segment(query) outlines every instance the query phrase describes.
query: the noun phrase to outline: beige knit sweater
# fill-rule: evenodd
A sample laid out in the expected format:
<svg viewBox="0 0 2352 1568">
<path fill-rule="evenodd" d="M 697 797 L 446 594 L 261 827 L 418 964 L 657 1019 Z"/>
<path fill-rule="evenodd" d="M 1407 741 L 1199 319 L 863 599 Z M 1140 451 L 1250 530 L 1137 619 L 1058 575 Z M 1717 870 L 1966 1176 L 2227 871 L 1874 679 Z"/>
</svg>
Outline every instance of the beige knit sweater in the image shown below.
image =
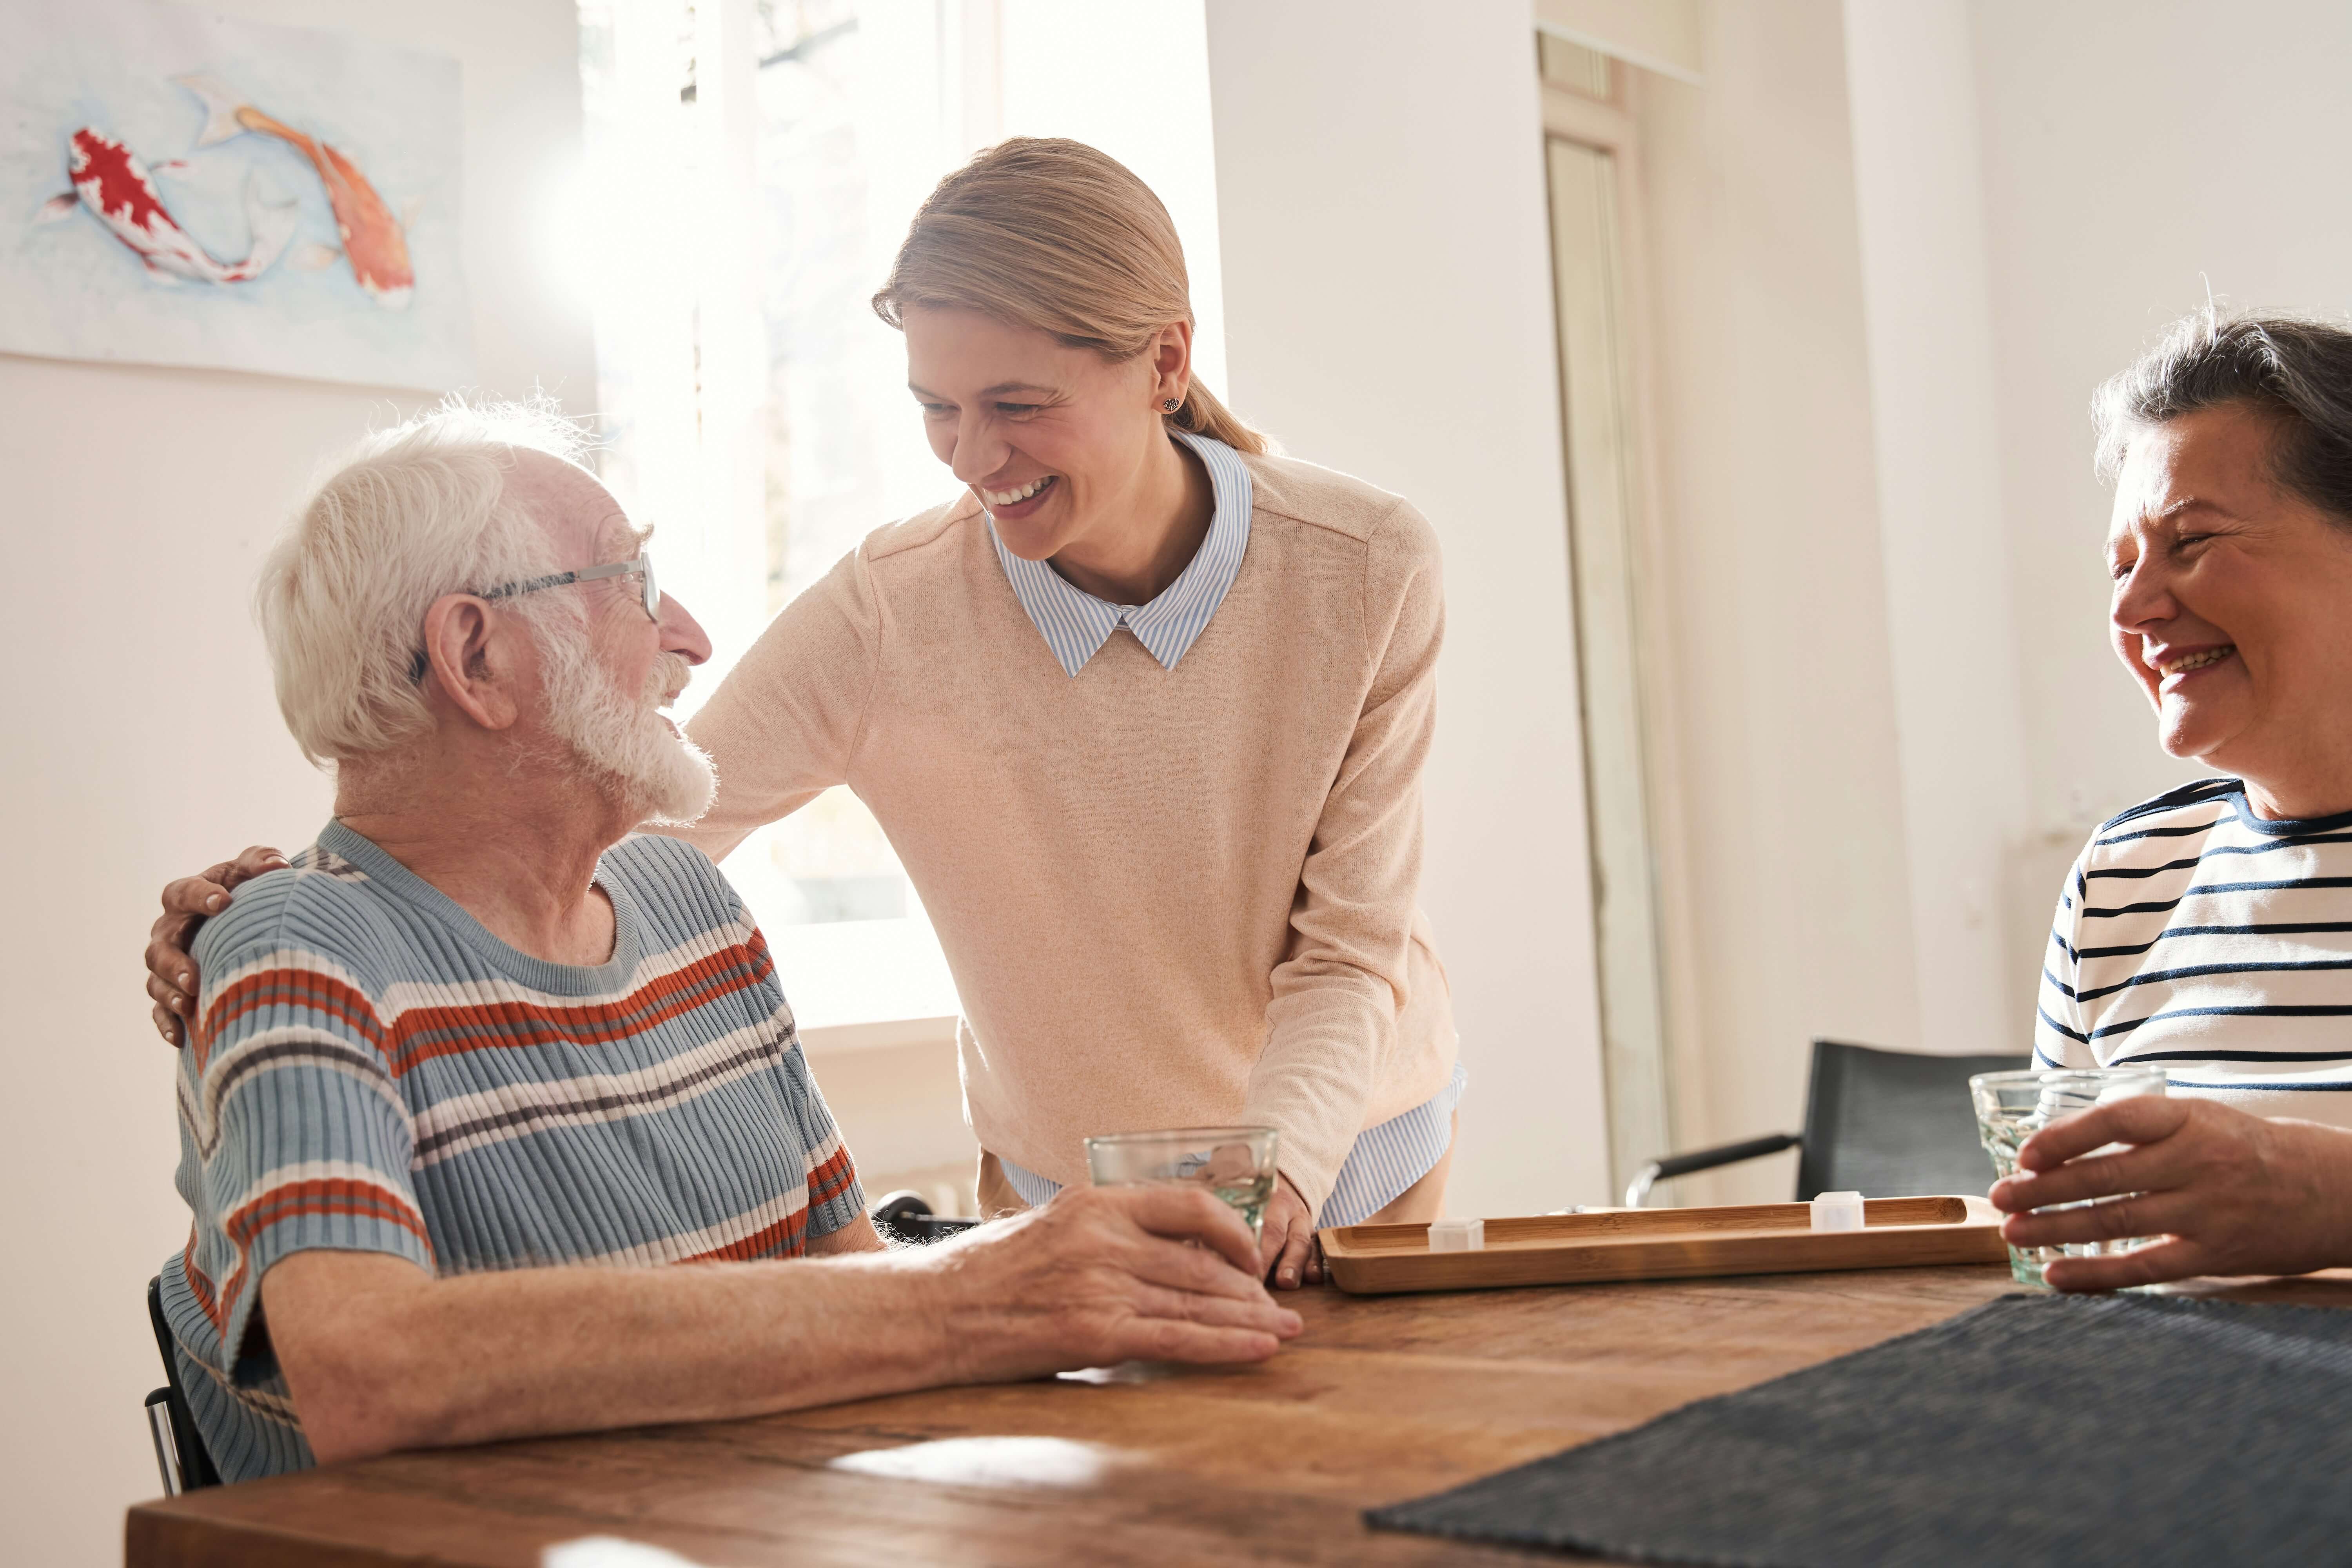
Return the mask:
<svg viewBox="0 0 2352 1568">
<path fill-rule="evenodd" d="M 1167 671 L 1123 628 L 1073 679 L 1063 671 L 1012 591 L 971 497 L 878 531 L 778 616 L 688 727 L 717 762 L 721 786 L 712 812 L 686 836 L 715 858 L 828 786 L 845 782 L 873 811 L 903 861 L 934 924 L 961 999 L 961 1066 L 970 1122 L 983 1147 L 1060 1184 L 1085 1183 L 1087 1134 L 1243 1121 L 1279 1129 L 1281 1169 L 1318 1210 L 1360 1131 L 1429 1100 L 1451 1077 L 1456 1048 L 1445 978 L 1415 900 L 1422 852 L 1420 774 L 1430 742 L 1443 612 L 1437 542 L 1424 520 L 1402 499 L 1301 461 L 1245 457 L 1255 489 L 1251 532 L 1240 573 L 1197 642 Z"/>
</svg>

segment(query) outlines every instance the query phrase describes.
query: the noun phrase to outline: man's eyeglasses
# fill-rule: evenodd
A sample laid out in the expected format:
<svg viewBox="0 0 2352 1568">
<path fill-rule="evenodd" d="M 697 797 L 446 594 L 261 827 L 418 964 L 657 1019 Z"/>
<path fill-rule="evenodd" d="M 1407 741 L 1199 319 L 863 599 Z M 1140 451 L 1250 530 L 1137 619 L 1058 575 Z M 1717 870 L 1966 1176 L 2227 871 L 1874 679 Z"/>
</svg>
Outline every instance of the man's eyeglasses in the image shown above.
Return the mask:
<svg viewBox="0 0 2352 1568">
<path fill-rule="evenodd" d="M 642 576 L 642 606 L 650 618 L 658 623 L 661 595 L 649 552 L 643 552 L 630 561 L 533 578 L 478 591 L 477 596 L 492 600 L 517 596 L 568 584 L 635 574 Z M 412 657 L 411 680 L 421 681 L 429 666 L 429 658 L 422 648 Z"/>
</svg>

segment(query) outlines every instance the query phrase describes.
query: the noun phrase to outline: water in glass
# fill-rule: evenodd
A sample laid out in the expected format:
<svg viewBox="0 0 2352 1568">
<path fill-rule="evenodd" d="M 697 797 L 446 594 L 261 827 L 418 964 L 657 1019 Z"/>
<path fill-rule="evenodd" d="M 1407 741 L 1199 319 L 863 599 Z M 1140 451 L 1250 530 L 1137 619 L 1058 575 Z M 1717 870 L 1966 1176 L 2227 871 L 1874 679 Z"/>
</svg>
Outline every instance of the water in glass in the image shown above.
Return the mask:
<svg viewBox="0 0 2352 1568">
<path fill-rule="evenodd" d="M 2116 1099 L 2166 1093 L 2166 1074 L 2153 1067 L 2112 1068 L 2032 1070 L 1976 1075 L 1969 1080 L 1982 1143 L 1991 1157 L 1997 1181 L 2016 1173 L 2019 1149 L 2040 1129 L 2063 1117 Z M 2137 1237 L 2053 1247 L 2008 1249 L 2013 1277 L 2022 1284 L 2043 1288 L 2042 1265 L 2060 1256 L 2095 1256 L 2128 1251 L 2147 1238 Z M 2122 1152 L 2124 1145 L 2108 1145 L 2083 1158 L 2099 1157 Z"/>
</svg>

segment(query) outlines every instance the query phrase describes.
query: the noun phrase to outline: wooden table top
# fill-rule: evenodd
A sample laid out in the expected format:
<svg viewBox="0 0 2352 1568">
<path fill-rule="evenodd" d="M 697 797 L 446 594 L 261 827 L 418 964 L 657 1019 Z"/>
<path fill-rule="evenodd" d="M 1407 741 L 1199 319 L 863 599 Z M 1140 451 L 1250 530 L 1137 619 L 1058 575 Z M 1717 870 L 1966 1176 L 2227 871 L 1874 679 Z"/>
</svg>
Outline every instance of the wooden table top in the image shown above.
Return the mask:
<svg viewBox="0 0 2352 1568">
<path fill-rule="evenodd" d="M 126 1564 L 312 1568 L 417 1563 L 535 1568 L 545 1546 L 597 1535 L 655 1544 L 706 1565 L 1136 1563 L 1528 1563 L 1534 1554 L 1366 1530 L 1360 1510 L 1422 1495 L 1639 1424 L 1691 1400 L 1747 1386 L 1934 1323 L 2015 1289 L 2003 1266 L 1969 1266 L 1365 1298 L 1312 1289 L 1292 1298 L 1308 1325 L 1303 1337 L 1262 1367 L 1226 1372 L 1133 1367 L 1020 1384 L 929 1391 L 770 1417 L 402 1455 L 138 1505 L 128 1517 Z M 2312 1279 L 2204 1292 L 2352 1306 L 2352 1279 Z"/>
</svg>

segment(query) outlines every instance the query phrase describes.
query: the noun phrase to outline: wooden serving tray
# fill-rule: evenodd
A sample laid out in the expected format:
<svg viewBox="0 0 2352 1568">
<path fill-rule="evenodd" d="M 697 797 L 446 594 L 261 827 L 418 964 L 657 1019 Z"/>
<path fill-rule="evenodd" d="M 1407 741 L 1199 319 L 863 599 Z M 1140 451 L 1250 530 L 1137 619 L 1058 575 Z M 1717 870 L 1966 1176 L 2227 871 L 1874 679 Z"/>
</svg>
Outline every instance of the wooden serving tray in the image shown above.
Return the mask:
<svg viewBox="0 0 2352 1568">
<path fill-rule="evenodd" d="M 1802 1203 L 1653 1210 L 1634 1209 L 1486 1220 L 1482 1250 L 1432 1253 L 1424 1224 L 1361 1225 L 1324 1229 L 1319 1234 L 1328 1272 L 1340 1289 L 1360 1294 L 1501 1288 L 1549 1284 L 2003 1262 L 2007 1255 L 1998 1231 L 2003 1214 L 1978 1197 L 1919 1196 L 1865 1200 L 1863 1230 L 1813 1231 L 1810 1205 Z"/>
</svg>

